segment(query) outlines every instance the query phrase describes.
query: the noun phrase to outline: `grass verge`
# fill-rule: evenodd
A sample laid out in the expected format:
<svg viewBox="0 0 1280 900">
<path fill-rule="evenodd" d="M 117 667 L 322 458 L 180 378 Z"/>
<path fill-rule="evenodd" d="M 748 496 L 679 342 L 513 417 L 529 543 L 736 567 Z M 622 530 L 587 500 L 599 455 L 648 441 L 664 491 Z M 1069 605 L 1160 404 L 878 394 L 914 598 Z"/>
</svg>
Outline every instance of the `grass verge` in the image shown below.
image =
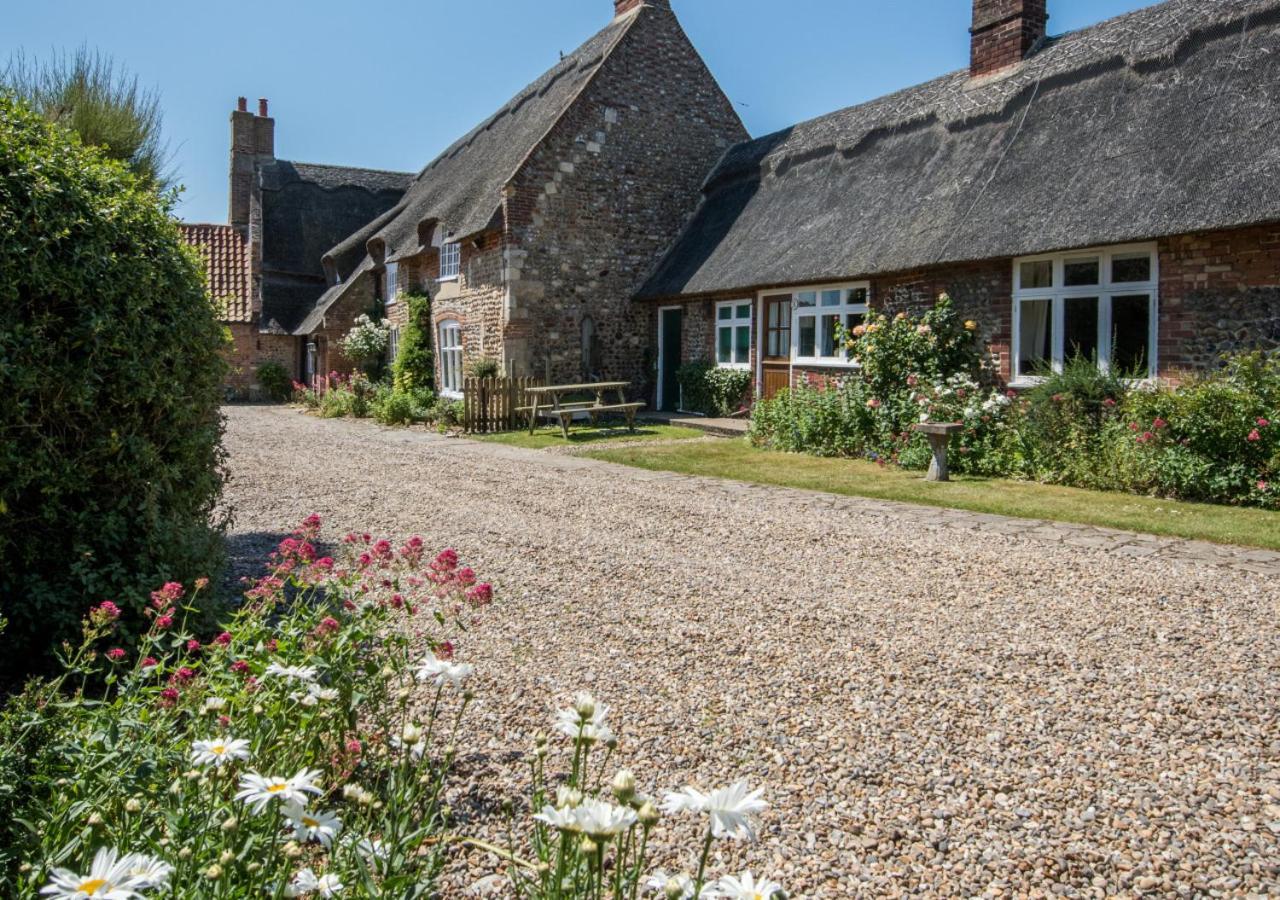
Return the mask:
<svg viewBox="0 0 1280 900">
<path fill-rule="evenodd" d="M 675 426 L 651 424 L 637 425 L 634 434 L 624 425 L 607 424 L 596 428 L 585 425 L 571 426 L 569 441 L 565 440 L 558 426 L 541 427 L 531 436 L 527 429 L 490 435 L 476 435 L 472 437 L 477 440 L 531 449 L 541 449 L 560 446 L 571 446 L 631 441 L 685 440 L 704 436 L 703 431 Z"/>
<path fill-rule="evenodd" d="M 1280 514 L 1265 510 L 1173 501 L 1120 493 L 1101 492 L 1020 481 L 960 476 L 950 483 L 926 483 L 922 474 L 857 460 L 823 458 L 755 449 L 741 439 L 690 444 L 592 450 L 591 457 L 646 469 L 715 477 L 1019 517 L 1061 521 L 1167 536 L 1280 550 Z"/>
</svg>

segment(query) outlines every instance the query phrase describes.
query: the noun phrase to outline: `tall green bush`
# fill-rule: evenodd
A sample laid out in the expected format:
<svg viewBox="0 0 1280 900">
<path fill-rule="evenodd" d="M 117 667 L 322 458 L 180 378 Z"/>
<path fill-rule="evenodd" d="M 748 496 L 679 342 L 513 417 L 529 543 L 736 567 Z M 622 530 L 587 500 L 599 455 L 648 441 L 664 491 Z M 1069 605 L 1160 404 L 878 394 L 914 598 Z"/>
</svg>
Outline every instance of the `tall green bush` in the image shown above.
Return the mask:
<svg viewBox="0 0 1280 900">
<path fill-rule="evenodd" d="M 404 298 L 408 311 L 408 320 L 401 333 L 397 357 L 394 366 L 394 384 L 397 391 L 435 391 L 435 368 L 432 336 L 433 330 L 431 319 L 431 299 L 425 295 L 411 295 Z"/>
<path fill-rule="evenodd" d="M 746 401 L 751 385 L 751 374 L 749 370 L 719 367 L 708 361 L 702 360 L 684 364 L 677 371 L 677 379 L 682 389 L 682 406 L 687 410 L 713 417 L 728 416 L 738 411 Z"/>
<path fill-rule="evenodd" d="M 0 655 L 0 678 L 49 661 L 46 651 L 55 641 L 76 631 L 87 601 L 109 599 L 136 613 L 144 606 L 149 584 L 210 574 L 222 548 L 218 525 L 210 523 L 222 486 L 219 403 L 224 372 L 222 333 L 195 254 L 183 246 L 170 212 L 174 197 L 160 197 L 132 174 L 5 95 L 0 95 L 0 398 L 0 592 L 11 651 Z"/>
</svg>

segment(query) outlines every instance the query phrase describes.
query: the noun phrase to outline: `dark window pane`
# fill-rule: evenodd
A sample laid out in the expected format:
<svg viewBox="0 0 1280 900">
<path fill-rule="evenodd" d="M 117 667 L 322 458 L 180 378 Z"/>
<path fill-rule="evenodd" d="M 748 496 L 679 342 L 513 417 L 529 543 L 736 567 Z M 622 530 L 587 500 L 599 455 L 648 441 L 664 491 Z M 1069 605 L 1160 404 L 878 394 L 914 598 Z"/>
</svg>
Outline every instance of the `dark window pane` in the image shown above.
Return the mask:
<svg viewBox="0 0 1280 900">
<path fill-rule="evenodd" d="M 730 306 L 720 306 L 718 309 L 718 320 L 728 320 L 732 318 L 733 314 L 733 308 Z"/>
<path fill-rule="evenodd" d="M 1037 288 L 1047 288 L 1052 287 L 1053 273 L 1053 266 L 1052 261 L 1023 262 L 1020 267 L 1020 289 Z"/>
<path fill-rule="evenodd" d="M 795 295 L 795 302 L 798 307 L 811 307 L 816 305 L 817 300 L 817 296 L 816 292 L 801 292 Z"/>
<path fill-rule="evenodd" d="M 868 301 L 866 288 L 851 289 L 848 303 L 852 304 L 865 305 Z"/>
<path fill-rule="evenodd" d="M 798 355 L 802 357 L 815 357 L 816 341 L 816 331 L 817 319 L 813 316 L 804 316 L 799 319 L 799 342 Z"/>
<path fill-rule="evenodd" d="M 735 307 L 736 318 L 745 319 L 749 319 L 751 315 L 751 304 L 742 304 Z"/>
<path fill-rule="evenodd" d="M 1112 261 L 1112 283 L 1123 283 L 1146 282 L 1151 280 L 1151 257 L 1149 253 L 1115 256 Z"/>
<path fill-rule="evenodd" d="M 1052 337 L 1052 303 L 1048 300 L 1033 300 L 1020 303 L 1019 349 L 1018 358 L 1018 374 L 1024 376 L 1038 374 L 1043 367 L 1047 367 L 1051 359 Z"/>
<path fill-rule="evenodd" d="M 837 290 L 822 291 L 821 300 L 821 306 L 837 306 L 842 305 L 843 299 L 843 295 L 841 291 Z"/>
<path fill-rule="evenodd" d="M 824 357 L 831 357 L 836 356 L 836 332 L 842 318 L 838 315 L 824 315 L 823 320 L 822 331 L 822 351 L 820 355 Z"/>
<path fill-rule="evenodd" d="M 1098 345 L 1098 298 L 1069 298 L 1065 300 L 1064 319 L 1064 355 L 1067 360 L 1077 356 L 1096 361 Z"/>
<path fill-rule="evenodd" d="M 745 363 L 749 362 L 750 354 L 750 338 L 751 330 L 750 326 L 738 326 L 735 331 L 735 362 L 740 363 Z"/>
<path fill-rule="evenodd" d="M 721 363 L 727 363 L 732 362 L 732 349 L 733 329 L 724 327 L 717 330 L 718 339 L 717 360 Z"/>
<path fill-rule="evenodd" d="M 1097 257 L 1089 258 L 1070 259 L 1066 260 L 1064 268 L 1064 283 L 1066 287 L 1095 285 L 1099 283 L 1099 262 Z"/>
<path fill-rule="evenodd" d="M 1150 376 L 1151 353 L 1150 342 L 1150 298 L 1146 295 L 1117 296 L 1112 299 L 1112 368 L 1118 375 L 1145 378 Z"/>
</svg>

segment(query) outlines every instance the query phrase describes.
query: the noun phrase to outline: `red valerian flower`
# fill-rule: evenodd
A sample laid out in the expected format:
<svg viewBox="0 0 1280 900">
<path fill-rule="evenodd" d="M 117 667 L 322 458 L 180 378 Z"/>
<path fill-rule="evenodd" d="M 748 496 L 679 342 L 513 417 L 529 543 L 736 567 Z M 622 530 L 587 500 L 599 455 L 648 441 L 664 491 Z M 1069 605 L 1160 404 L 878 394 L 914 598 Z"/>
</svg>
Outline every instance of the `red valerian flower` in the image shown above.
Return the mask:
<svg viewBox="0 0 1280 900">
<path fill-rule="evenodd" d="M 188 683 L 196 678 L 196 674 L 193 669 L 184 666 L 179 668 L 170 678 L 171 683 Z"/>
<path fill-rule="evenodd" d="M 1016 399 L 1018 395 L 1016 391 L 1012 389 L 1008 389 L 1006 392 L 1006 396 L 1010 399 Z"/>
<path fill-rule="evenodd" d="M 237 660 L 231 664 L 230 669 L 233 672 L 237 674 L 243 674 L 250 671 L 250 667 L 247 661 L 243 660 Z"/>
<path fill-rule="evenodd" d="M 1139 444 L 1144 444 L 1154 440 L 1155 436 L 1152 432 L 1148 431 L 1138 436 L 1136 440 Z"/>
<path fill-rule="evenodd" d="M 105 654 L 108 659 L 114 662 L 118 662 L 124 659 L 127 653 L 121 648 L 117 647 L 109 650 Z"/>
<path fill-rule="evenodd" d="M 214 643 L 224 646 L 229 645 L 232 641 L 232 636 L 230 632 L 224 631 L 214 639 Z"/>
<path fill-rule="evenodd" d="M 1107 397 L 1109 398 L 1104 399 L 1103 404 L 1106 407 L 1111 408 L 1116 407 L 1117 403 L 1113 398 Z"/>
<path fill-rule="evenodd" d="M 1132 422 L 1128 425 L 1129 430 L 1136 432 L 1140 430 L 1140 426 L 1136 423 Z"/>
<path fill-rule="evenodd" d="M 185 646 L 188 653 L 195 655 L 199 654 L 202 648 L 201 643 L 195 638 L 188 640 Z"/>
<path fill-rule="evenodd" d="M 486 583 L 480 583 L 469 589 L 466 593 L 467 600 L 474 606 L 481 607 L 486 605 L 492 602 L 493 593 L 491 584 Z"/>
<path fill-rule="evenodd" d="M 451 660 L 454 655 L 454 646 L 451 641 L 446 640 L 439 645 L 435 652 L 438 658 L 442 660 Z"/>
<path fill-rule="evenodd" d="M 1259 417 L 1256 421 L 1257 426 L 1261 428 L 1269 427 L 1270 423 L 1268 419 Z"/>
<path fill-rule="evenodd" d="M 169 628 L 173 625 L 174 620 L 171 615 L 164 615 L 157 618 L 155 622 L 155 625 L 158 630 L 165 630 Z"/>
<path fill-rule="evenodd" d="M 1153 427 L 1156 431 L 1164 428 L 1168 425 L 1167 421 L 1162 418 L 1158 417 L 1153 420 Z"/>
<path fill-rule="evenodd" d="M 202 590 L 206 588 L 209 583 L 209 579 L 205 577 L 201 577 L 196 579 L 194 585 L 197 590 Z"/>
<path fill-rule="evenodd" d="M 165 707 L 170 707 L 174 705 L 179 698 L 179 692 L 174 688 L 170 687 L 162 690 L 160 695 L 161 697 L 161 705 Z"/>
<path fill-rule="evenodd" d="M 267 641 L 265 645 L 266 650 L 271 653 L 277 652 L 278 648 L 278 643 L 276 639 L 272 638 Z"/>
<path fill-rule="evenodd" d="M 1256 442 L 1261 440 L 1261 436 L 1258 430 L 1254 428 L 1249 434 L 1246 439 L 1249 442 Z"/>
<path fill-rule="evenodd" d="M 465 567 L 457 571 L 456 578 L 459 585 L 465 588 L 475 584 L 477 576 L 473 569 L 469 567 Z"/>
<path fill-rule="evenodd" d="M 91 609 L 89 615 L 90 620 L 93 624 L 101 626 L 115 621 L 120 618 L 121 612 L 118 606 L 111 601 L 108 600 Z"/>
<path fill-rule="evenodd" d="M 151 592 L 151 599 L 155 608 L 162 609 L 181 599 L 185 592 L 183 585 L 176 582 L 166 582 L 159 591 Z"/>
<path fill-rule="evenodd" d="M 318 636 L 322 636 L 335 633 L 341 628 L 340 623 L 332 617 L 325 617 L 316 627 L 315 631 Z"/>
<path fill-rule="evenodd" d="M 220 727 L 225 728 L 229 726 L 231 722 L 230 717 L 224 714 L 218 717 L 217 721 Z"/>
<path fill-rule="evenodd" d="M 146 656 L 140 663 L 140 668 L 145 669 L 157 667 L 159 663 L 154 657 Z"/>
</svg>

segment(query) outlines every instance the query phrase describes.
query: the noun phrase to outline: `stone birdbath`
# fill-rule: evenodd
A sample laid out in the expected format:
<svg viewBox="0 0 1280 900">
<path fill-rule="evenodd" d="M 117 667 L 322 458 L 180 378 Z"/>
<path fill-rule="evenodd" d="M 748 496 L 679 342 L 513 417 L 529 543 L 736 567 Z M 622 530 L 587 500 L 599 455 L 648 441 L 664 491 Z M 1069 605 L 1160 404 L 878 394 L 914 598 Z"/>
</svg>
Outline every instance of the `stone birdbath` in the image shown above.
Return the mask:
<svg viewBox="0 0 1280 900">
<path fill-rule="evenodd" d="M 949 478 L 947 458 L 947 450 L 950 436 L 962 430 L 964 426 L 960 423 L 920 423 L 912 426 L 913 431 L 925 435 L 932 451 L 932 460 L 926 477 L 926 481 L 948 482 Z"/>
</svg>

